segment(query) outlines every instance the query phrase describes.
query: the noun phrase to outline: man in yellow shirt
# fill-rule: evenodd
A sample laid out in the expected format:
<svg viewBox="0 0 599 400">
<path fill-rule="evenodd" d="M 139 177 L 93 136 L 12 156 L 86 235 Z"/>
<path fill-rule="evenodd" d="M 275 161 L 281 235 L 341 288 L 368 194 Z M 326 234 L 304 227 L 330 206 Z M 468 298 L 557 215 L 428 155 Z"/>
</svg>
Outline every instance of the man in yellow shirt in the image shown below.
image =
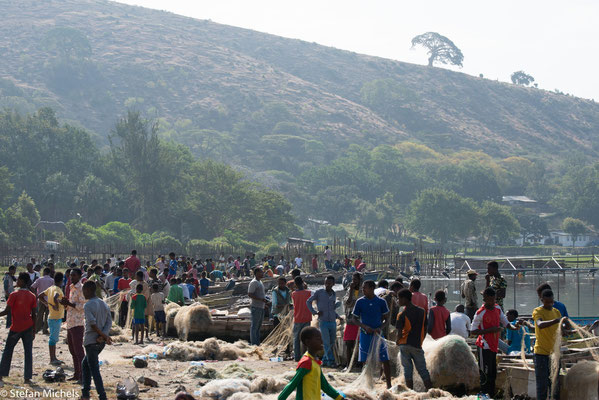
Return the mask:
<svg viewBox="0 0 599 400">
<path fill-rule="evenodd" d="M 553 307 L 553 293 L 549 288 L 542 292 L 541 298 L 543 305 L 534 309 L 532 316 L 535 326 L 536 342 L 534 348 L 534 359 L 536 383 L 537 399 L 542 400 L 546 400 L 551 387 L 550 374 L 550 354 L 552 353 L 558 331 L 559 325 L 562 317 L 559 311 Z"/>
<path fill-rule="evenodd" d="M 56 345 L 59 339 L 59 335 L 63 317 L 64 319 L 64 307 L 61 302 L 64 296 L 61 286 L 63 282 L 63 273 L 57 272 L 54 277 L 54 285 L 50 287 L 38 295 L 38 300 L 46 305 L 49 311 L 48 317 L 49 339 L 48 344 L 49 342 L 50 363 L 53 365 L 59 365 L 64 363 L 56 358 Z M 47 301 L 43 298 L 46 297 Z"/>
</svg>

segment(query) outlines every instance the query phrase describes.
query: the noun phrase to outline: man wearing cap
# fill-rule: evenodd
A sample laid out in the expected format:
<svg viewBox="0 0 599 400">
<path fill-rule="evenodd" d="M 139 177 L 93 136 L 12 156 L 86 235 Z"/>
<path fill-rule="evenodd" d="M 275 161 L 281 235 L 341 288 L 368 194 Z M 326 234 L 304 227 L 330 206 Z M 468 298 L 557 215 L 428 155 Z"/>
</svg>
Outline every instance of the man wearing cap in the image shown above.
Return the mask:
<svg viewBox="0 0 599 400">
<path fill-rule="evenodd" d="M 462 296 L 465 300 L 465 314 L 472 320 L 478 308 L 476 287 L 475 286 L 475 281 L 478 273 L 471 269 L 467 271 L 467 275 L 468 279 L 462 284 Z"/>
</svg>

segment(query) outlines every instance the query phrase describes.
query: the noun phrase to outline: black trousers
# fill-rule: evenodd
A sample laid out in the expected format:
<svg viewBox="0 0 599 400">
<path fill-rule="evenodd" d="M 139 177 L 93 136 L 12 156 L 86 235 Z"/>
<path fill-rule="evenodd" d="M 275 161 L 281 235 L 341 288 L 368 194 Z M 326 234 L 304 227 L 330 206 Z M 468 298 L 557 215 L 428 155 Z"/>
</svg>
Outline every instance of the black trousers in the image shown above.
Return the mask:
<svg viewBox="0 0 599 400">
<path fill-rule="evenodd" d="M 491 397 L 495 397 L 495 386 L 497 371 L 496 357 L 496 353 L 488 349 L 478 348 L 479 367 L 480 373 L 480 378 L 481 392 L 487 394 Z"/>
</svg>

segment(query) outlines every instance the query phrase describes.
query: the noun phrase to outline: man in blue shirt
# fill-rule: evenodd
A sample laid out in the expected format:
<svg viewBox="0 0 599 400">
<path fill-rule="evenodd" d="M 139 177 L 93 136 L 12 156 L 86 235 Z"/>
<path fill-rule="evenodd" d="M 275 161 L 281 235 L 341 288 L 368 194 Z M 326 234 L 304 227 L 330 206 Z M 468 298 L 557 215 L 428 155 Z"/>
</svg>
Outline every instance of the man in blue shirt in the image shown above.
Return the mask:
<svg viewBox="0 0 599 400">
<path fill-rule="evenodd" d="M 206 278 L 206 273 L 204 270 L 201 274 L 201 279 L 199 280 L 200 290 L 200 296 L 204 296 L 208 294 L 210 284 L 210 280 Z"/>
<path fill-rule="evenodd" d="M 173 277 L 176 276 L 178 267 L 178 263 L 174 252 L 172 252 L 168 254 L 170 259 L 169 264 L 169 270 L 167 280 L 169 280 Z"/>
<path fill-rule="evenodd" d="M 556 300 L 554 300 L 553 308 L 557 309 L 560 313 L 562 318 L 565 317 L 569 317 L 566 306 L 562 303 Z M 539 285 L 537 289 L 536 289 L 540 300 L 541 298 L 542 300 L 542 295 L 543 291 L 547 289 L 552 290 L 551 286 L 547 283 L 542 283 L 544 284 Z"/>
<path fill-rule="evenodd" d="M 357 300 L 351 316 L 352 323 L 360 327 L 359 350 L 359 362 L 366 362 L 368 357 L 371 341 L 375 339 L 375 335 L 381 335 L 381 328 L 384 322 L 389 317 L 389 310 L 386 301 L 374 294 L 375 286 L 375 281 L 368 280 L 363 283 L 363 290 L 364 296 Z M 379 350 L 379 358 L 382 363 L 386 381 L 387 389 L 391 388 L 391 379 L 389 359 L 386 343 L 382 338 Z"/>
<path fill-rule="evenodd" d="M 325 352 L 323 359 L 322 359 L 324 366 L 335 367 L 335 360 L 333 350 L 336 338 L 336 319 L 339 318 L 335 310 L 336 300 L 336 294 L 333 288 L 335 281 L 334 276 L 330 275 L 325 278 L 324 288 L 318 289 L 307 299 L 307 307 L 313 315 L 318 315 L 319 328 L 322 336 Z M 313 308 L 313 302 L 316 300 L 318 311 Z"/>
</svg>

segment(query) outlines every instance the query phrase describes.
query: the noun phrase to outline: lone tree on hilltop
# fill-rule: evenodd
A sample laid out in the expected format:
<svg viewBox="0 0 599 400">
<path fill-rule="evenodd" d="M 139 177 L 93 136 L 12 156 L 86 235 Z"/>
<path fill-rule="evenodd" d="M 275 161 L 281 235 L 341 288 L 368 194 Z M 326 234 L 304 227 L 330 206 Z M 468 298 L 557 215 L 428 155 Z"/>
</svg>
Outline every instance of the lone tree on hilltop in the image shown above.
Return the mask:
<svg viewBox="0 0 599 400">
<path fill-rule="evenodd" d="M 528 74 L 523 71 L 516 71 L 511 75 L 511 79 L 512 83 L 520 85 L 528 86 L 534 82 L 535 81 L 534 77 Z"/>
<path fill-rule="evenodd" d="M 461 67 L 464 57 L 460 49 L 448 38 L 435 32 L 428 32 L 417 36 L 412 39 L 412 47 L 420 45 L 428 49 L 429 58 L 428 61 L 428 66 L 432 66 L 435 61 L 446 64 L 456 65 Z"/>
</svg>

